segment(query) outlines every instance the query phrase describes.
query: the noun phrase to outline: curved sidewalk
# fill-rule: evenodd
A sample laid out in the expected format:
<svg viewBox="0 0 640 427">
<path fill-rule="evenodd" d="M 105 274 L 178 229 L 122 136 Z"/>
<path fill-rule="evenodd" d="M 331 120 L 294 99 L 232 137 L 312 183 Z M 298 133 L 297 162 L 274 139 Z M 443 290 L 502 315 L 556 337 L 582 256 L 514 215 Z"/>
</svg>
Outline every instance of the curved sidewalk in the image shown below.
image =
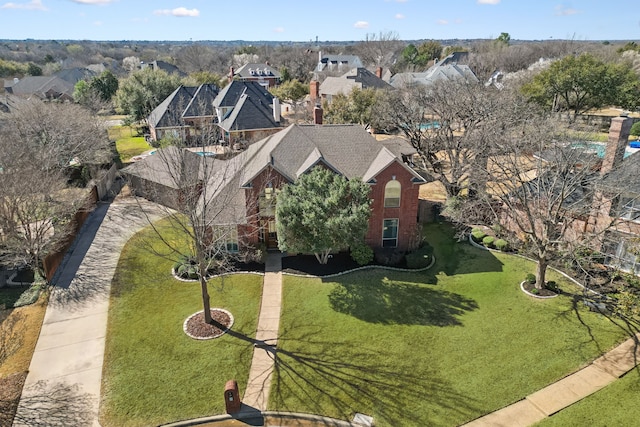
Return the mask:
<svg viewBox="0 0 640 427">
<path fill-rule="evenodd" d="M 586 367 L 540 390 L 513 404 L 465 424 L 466 427 L 524 427 L 529 426 L 546 418 L 590 395 L 598 391 L 619 378 L 626 373 L 635 368 L 640 360 L 640 333 L 636 335 L 597 359 Z"/>
<path fill-rule="evenodd" d="M 41 330 L 32 358 L 13 426 L 54 425 L 77 426 L 98 426 L 100 392 L 110 290 L 111 283 L 123 246 L 133 234 L 164 214 L 160 208 L 149 202 L 132 198 L 118 198 L 112 202 L 101 202 L 92 213 L 76 238 L 73 248 L 67 255 L 56 276 Z"/>
</svg>

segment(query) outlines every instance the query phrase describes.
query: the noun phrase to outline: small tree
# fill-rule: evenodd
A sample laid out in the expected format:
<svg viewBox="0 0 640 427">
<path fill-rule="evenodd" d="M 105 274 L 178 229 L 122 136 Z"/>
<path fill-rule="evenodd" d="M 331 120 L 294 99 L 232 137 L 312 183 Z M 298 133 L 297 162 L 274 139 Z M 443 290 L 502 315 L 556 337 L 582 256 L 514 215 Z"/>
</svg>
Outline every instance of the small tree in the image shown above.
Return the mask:
<svg viewBox="0 0 640 427">
<path fill-rule="evenodd" d="M 326 264 L 332 250 L 342 249 L 362 242 L 366 233 L 370 211 L 369 185 L 357 179 L 349 180 L 323 167 L 315 167 L 312 171 L 301 176 L 296 183 L 285 186 L 277 197 L 276 212 L 276 222 L 279 247 L 285 251 L 313 253 L 321 264 Z"/>
<path fill-rule="evenodd" d="M 153 109 L 157 106 L 180 85 L 180 79 L 177 75 L 169 74 L 162 70 L 153 70 L 150 66 L 144 69 L 134 72 L 126 79 L 121 82 L 115 96 L 116 107 L 123 113 L 132 116 L 135 121 L 146 119 Z"/>
</svg>

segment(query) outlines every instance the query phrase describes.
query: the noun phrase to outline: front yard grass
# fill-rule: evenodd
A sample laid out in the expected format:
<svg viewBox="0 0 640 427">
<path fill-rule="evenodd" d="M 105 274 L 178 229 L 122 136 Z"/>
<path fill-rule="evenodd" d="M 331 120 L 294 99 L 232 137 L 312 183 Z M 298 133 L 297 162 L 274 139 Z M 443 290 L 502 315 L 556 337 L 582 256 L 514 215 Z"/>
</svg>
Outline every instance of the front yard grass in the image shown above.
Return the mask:
<svg viewBox="0 0 640 427">
<path fill-rule="evenodd" d="M 128 126 L 115 126 L 108 129 L 109 138 L 116 141 L 116 149 L 123 164 L 130 162 L 131 158 L 135 156 L 143 153 L 151 148 L 143 136 L 138 136 L 137 130 Z"/>
<path fill-rule="evenodd" d="M 183 331 L 183 322 L 190 315 L 203 309 L 199 283 L 193 282 L 180 282 L 171 276 L 172 261 L 153 254 L 142 241 L 152 241 L 158 251 L 162 246 L 149 228 L 135 236 L 124 248 L 112 286 L 102 385 L 101 422 L 102 426 L 146 426 L 225 412 L 222 395 L 226 381 L 236 378 L 242 391 L 246 387 L 253 350 L 253 342 L 227 334 L 214 340 L 200 341 L 187 337 Z M 262 276 L 241 274 L 209 281 L 211 306 L 228 309 L 236 317 L 232 332 L 249 337 L 255 336 L 262 286 Z"/>
<path fill-rule="evenodd" d="M 418 273 L 402 273 L 379 270 L 369 270 L 326 280 L 285 277 L 276 375 L 271 390 L 270 409 L 314 413 L 349 419 L 357 412 L 373 415 L 377 426 L 455 426 L 508 405 L 580 368 L 627 337 L 624 330 L 602 315 L 590 312 L 566 294 L 549 300 L 534 299 L 521 292 L 519 284 L 527 273 L 534 271 L 534 263 L 511 255 L 480 250 L 465 243 L 456 243 L 443 225 L 433 224 L 424 233 L 436 251 L 437 263 L 431 270 Z M 580 290 L 552 272 L 549 279 L 555 280 L 566 290 L 578 294 Z"/>
</svg>

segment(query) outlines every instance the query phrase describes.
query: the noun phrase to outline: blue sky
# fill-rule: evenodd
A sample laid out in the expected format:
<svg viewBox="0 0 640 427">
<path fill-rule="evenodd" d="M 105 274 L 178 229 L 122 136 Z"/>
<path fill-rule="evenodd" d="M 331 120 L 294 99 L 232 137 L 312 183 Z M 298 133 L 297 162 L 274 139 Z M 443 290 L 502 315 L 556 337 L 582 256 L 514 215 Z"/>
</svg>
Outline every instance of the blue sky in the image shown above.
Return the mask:
<svg viewBox="0 0 640 427">
<path fill-rule="evenodd" d="M 564 39 L 589 40 L 640 40 L 640 5 L 637 0 L 576 0 L 572 1 L 542 0 L 326 0 L 319 1 L 297 0 L 263 1 L 247 0 L 238 1 L 228 0 L 0 0 L 0 39 L 144 40 L 237 40 L 310 41 L 353 41 L 364 40 L 367 34 L 396 33 L 401 40 L 426 39 L 464 39 L 495 38 L 502 32 L 510 33 L 512 39 L 531 40 Z"/>
</svg>

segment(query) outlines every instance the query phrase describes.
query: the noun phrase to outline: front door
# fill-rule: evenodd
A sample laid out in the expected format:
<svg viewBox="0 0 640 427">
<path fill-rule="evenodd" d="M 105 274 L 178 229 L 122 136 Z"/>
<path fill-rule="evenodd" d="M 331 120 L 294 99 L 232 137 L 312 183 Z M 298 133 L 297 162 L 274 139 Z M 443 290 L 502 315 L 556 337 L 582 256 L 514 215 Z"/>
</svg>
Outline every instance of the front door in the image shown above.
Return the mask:
<svg viewBox="0 0 640 427">
<path fill-rule="evenodd" d="M 266 245 L 267 249 L 278 249 L 278 242 L 275 219 L 263 219 L 263 231 L 264 241 Z"/>
</svg>

